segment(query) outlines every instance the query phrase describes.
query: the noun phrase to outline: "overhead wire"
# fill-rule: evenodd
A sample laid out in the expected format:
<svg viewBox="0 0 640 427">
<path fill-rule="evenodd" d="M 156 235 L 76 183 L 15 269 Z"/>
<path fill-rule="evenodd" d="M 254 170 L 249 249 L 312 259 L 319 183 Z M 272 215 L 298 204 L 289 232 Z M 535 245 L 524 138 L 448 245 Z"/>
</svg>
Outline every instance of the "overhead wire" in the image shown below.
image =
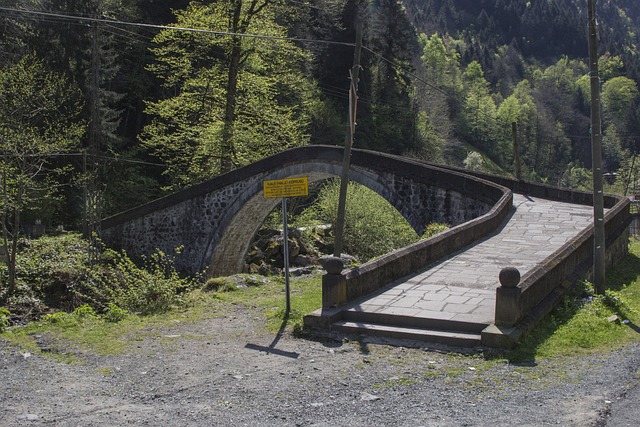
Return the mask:
<svg viewBox="0 0 640 427">
<path fill-rule="evenodd" d="M 159 30 L 165 30 L 182 31 L 215 35 L 241 37 L 272 40 L 280 40 L 305 43 L 332 45 L 336 45 L 348 47 L 355 47 L 355 43 L 333 41 L 329 40 L 296 38 L 279 36 L 228 32 L 194 28 L 133 22 L 114 19 L 98 18 L 83 16 L 11 8 L 4 7 L 0 7 L 0 12 L 4 12 L 37 16 L 50 20 L 49 22 L 74 22 L 78 25 L 86 25 L 85 22 L 101 23 L 106 24 L 110 27 L 140 37 L 141 35 L 120 28 L 119 25 L 130 26 Z M 363 46 L 363 50 L 368 52 L 421 83 L 447 96 L 451 96 L 452 94 L 419 76 L 412 73 L 404 67 L 387 58 L 368 47 Z M 296 3 L 320 10 L 324 10 L 296 0 Z M 146 37 L 149 41 L 153 38 Z"/>
<path fill-rule="evenodd" d="M 130 26 L 144 29 L 180 31 L 225 36 L 230 36 L 271 40 L 281 40 L 302 43 L 333 45 L 349 47 L 355 47 L 355 43 L 341 42 L 317 39 L 310 39 L 243 33 L 237 33 L 168 25 L 162 25 L 134 22 L 106 18 L 102 18 L 38 11 L 0 7 L 0 11 L 9 14 L 19 14 L 41 18 L 44 22 L 59 23 L 70 23 L 76 25 L 88 25 L 88 23 L 104 23 L 108 33 L 117 36 L 140 42 L 139 38 L 144 38 L 151 41 L 153 37 L 127 30 L 120 26 Z M 363 49 L 418 82 L 447 96 L 453 95 L 438 86 L 411 72 L 401 65 L 387 58 L 364 45 Z M 319 85 L 321 91 L 327 95 L 336 98 L 347 99 L 348 97 L 344 88 L 325 86 Z M 377 102 L 391 107 L 406 109 L 407 106 L 382 102 Z M 374 103 L 371 99 L 361 94 L 360 100 L 365 103 Z M 296 0 L 295 3 L 319 10 L 324 10 Z M 149 43 L 143 43 L 150 47 L 154 45 Z"/>
<path fill-rule="evenodd" d="M 347 47 L 355 47 L 354 43 L 331 41 L 332 40 L 310 39 L 298 38 L 279 36 L 244 33 L 238 33 L 195 28 L 134 22 L 111 19 L 86 17 L 48 12 L 42 12 L 30 10 L 0 7 L 0 11 L 12 13 L 63 19 L 63 20 L 99 23 L 109 23 L 113 25 L 122 25 L 161 30 L 165 30 L 180 31 L 225 36 L 272 40 L 279 40 L 296 42 L 346 46 Z"/>
</svg>

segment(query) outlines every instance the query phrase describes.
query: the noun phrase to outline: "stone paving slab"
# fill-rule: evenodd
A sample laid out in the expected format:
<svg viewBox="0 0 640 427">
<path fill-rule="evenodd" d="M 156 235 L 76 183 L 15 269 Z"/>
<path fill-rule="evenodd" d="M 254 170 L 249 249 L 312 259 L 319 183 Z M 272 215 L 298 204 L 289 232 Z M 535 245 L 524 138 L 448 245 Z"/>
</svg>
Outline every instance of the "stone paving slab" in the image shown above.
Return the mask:
<svg viewBox="0 0 640 427">
<path fill-rule="evenodd" d="M 523 276 L 536 265 L 557 250 L 569 240 L 592 223 L 593 207 L 577 205 L 514 194 L 512 214 L 500 230 L 489 237 L 416 274 L 404 278 L 377 294 L 352 306 L 351 310 L 482 323 L 493 323 L 495 308 L 495 289 L 499 286 L 498 275 L 503 267 L 517 267 Z"/>
</svg>

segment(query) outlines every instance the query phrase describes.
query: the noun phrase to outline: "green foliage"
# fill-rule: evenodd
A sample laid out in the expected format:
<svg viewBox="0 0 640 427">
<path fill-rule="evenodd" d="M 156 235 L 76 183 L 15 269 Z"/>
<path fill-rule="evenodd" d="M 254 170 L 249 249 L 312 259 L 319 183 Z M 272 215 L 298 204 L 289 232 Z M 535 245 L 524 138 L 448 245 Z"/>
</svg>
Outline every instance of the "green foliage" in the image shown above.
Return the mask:
<svg viewBox="0 0 640 427">
<path fill-rule="evenodd" d="M 72 315 L 80 319 L 85 319 L 94 318 L 96 317 L 96 313 L 94 309 L 94 308 L 87 304 L 82 304 L 82 305 L 76 308 L 72 313 Z"/>
<path fill-rule="evenodd" d="M 55 203 L 56 192 L 59 187 L 55 178 L 60 169 L 53 161 L 53 157 L 66 152 L 77 146 L 84 131 L 84 125 L 78 118 L 82 108 L 80 93 L 64 76 L 49 71 L 34 54 L 28 54 L 14 64 L 5 65 L 0 71 L 0 169 L 1 194 L 0 203 L 2 234 L 2 242 L 8 258 L 8 274 L 7 287 L 9 296 L 16 291 L 16 257 L 17 245 L 20 235 L 22 217 L 29 211 L 46 214 Z"/>
<path fill-rule="evenodd" d="M 592 176 L 589 170 L 573 163 L 570 163 L 562 177 L 560 184 L 562 187 L 586 191 L 590 190 L 592 186 Z"/>
<path fill-rule="evenodd" d="M 374 192 L 359 184 L 351 182 L 348 187 L 345 217 L 344 240 L 344 251 L 364 261 L 384 254 L 418 240 L 416 233 L 398 211 L 385 200 Z M 322 223 L 335 223 L 340 187 L 339 180 L 331 180 L 321 189 L 316 203 L 304 211 L 296 221 L 296 226 L 305 226 L 310 219 L 318 220 Z"/>
<path fill-rule="evenodd" d="M 132 313 L 151 314 L 162 312 L 183 304 L 186 294 L 196 286 L 196 279 L 180 277 L 174 269 L 171 257 L 159 251 L 142 262 L 142 268 L 134 263 L 125 253 L 106 249 L 94 248 L 76 235 L 65 235 L 58 237 L 44 237 L 37 240 L 24 240 L 17 260 L 18 286 L 16 294 L 8 298 L 6 304 L 17 315 L 24 316 L 27 320 L 36 318 L 51 308 L 75 313 L 77 317 L 88 316 L 98 313 L 115 322 L 121 320 L 126 312 Z"/>
<path fill-rule="evenodd" d="M 437 223 L 430 223 L 426 228 L 422 236 L 421 235 L 421 239 L 426 239 L 434 236 L 448 230 L 450 228 L 447 224 Z"/>
<path fill-rule="evenodd" d="M 9 321 L 10 311 L 4 307 L 0 307 L 0 333 L 4 332 L 10 325 Z"/>
<path fill-rule="evenodd" d="M 174 188 L 201 181 L 225 170 L 225 163 L 230 159 L 235 166 L 242 166 L 290 147 L 302 145 L 308 141 L 310 113 L 317 106 L 312 100 L 314 85 L 301 71 L 301 66 L 309 57 L 291 42 L 280 38 L 287 35 L 286 28 L 278 24 L 273 5 L 257 7 L 252 13 L 248 7 L 243 7 L 239 23 L 230 14 L 238 3 L 223 1 L 209 4 L 192 2 L 186 10 L 176 11 L 177 26 L 227 32 L 232 19 L 240 26 L 239 32 L 258 33 L 276 38 L 268 40 L 164 30 L 154 39 L 159 47 L 153 49 L 157 61 L 149 68 L 162 82 L 167 96 L 148 103 L 146 112 L 153 118 L 141 137 L 144 146 L 154 155 L 166 162 L 169 166 L 167 173 Z M 231 76 L 230 69 L 237 73 L 237 83 Z"/>
<path fill-rule="evenodd" d="M 471 151 L 463 161 L 464 167 L 467 170 L 481 172 L 485 170 L 484 160 L 481 154 L 475 151 Z"/>
<path fill-rule="evenodd" d="M 103 317 L 107 322 L 116 323 L 121 321 L 125 319 L 127 315 L 127 311 L 121 308 L 117 305 L 112 302 L 107 303 L 105 312 Z"/>
<path fill-rule="evenodd" d="M 419 41 L 422 48 L 421 60 L 427 71 L 427 75 L 432 83 L 441 87 L 456 88 L 461 85 L 460 66 L 460 54 L 454 47 L 450 46 L 451 42 L 449 37 L 444 39 L 435 33 L 430 36 L 423 34 L 419 34 Z"/>
<path fill-rule="evenodd" d="M 630 253 L 612 270 L 607 272 L 607 289 L 603 295 L 594 295 L 593 286 L 587 282 L 579 283 L 571 294 L 565 297 L 564 301 L 547 316 L 544 321 L 533 330 L 515 350 L 509 353 L 508 358 L 513 362 L 529 361 L 538 357 L 552 357 L 562 355 L 571 355 L 617 348 L 628 342 L 637 341 L 637 325 L 640 321 L 640 242 L 635 241 L 630 244 Z M 618 316 L 618 321 L 610 321 L 613 315 Z"/>
<path fill-rule="evenodd" d="M 158 251 L 143 261 L 143 268 L 138 267 L 127 255 L 124 251 L 118 252 L 107 250 L 108 258 L 112 259 L 107 265 L 95 265 L 85 270 L 85 282 L 78 284 L 74 292 L 78 300 L 87 301 L 104 311 L 109 301 L 128 311 L 145 315 L 168 311 L 173 307 L 182 304 L 184 295 L 195 286 L 195 279 L 181 278 L 173 267 L 172 259 L 161 251 Z"/>
<path fill-rule="evenodd" d="M 219 277 L 215 278 L 210 278 L 207 280 L 202 288 L 204 291 L 211 292 L 232 292 L 238 290 L 236 283 L 225 277 Z"/>
<path fill-rule="evenodd" d="M 606 114 L 613 119 L 624 120 L 628 114 L 639 94 L 636 82 L 627 77 L 619 76 L 605 82 L 602 87 L 602 103 Z"/>
<path fill-rule="evenodd" d="M 78 326 L 82 326 L 89 322 L 97 320 L 98 316 L 93 308 L 87 304 L 83 304 L 70 313 L 61 311 L 50 314 L 46 314 L 42 316 L 41 321 L 46 324 L 54 325 L 63 329 L 73 328 Z"/>
</svg>

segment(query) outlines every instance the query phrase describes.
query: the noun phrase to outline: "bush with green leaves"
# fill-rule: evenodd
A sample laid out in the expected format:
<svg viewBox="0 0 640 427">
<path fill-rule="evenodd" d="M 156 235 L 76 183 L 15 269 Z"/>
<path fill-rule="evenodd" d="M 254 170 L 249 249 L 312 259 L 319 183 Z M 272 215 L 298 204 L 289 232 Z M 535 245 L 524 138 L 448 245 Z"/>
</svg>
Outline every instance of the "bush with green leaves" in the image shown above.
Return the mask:
<svg viewBox="0 0 640 427">
<path fill-rule="evenodd" d="M 382 255 L 398 248 L 417 241 L 419 237 L 413 229 L 394 207 L 376 193 L 364 186 L 350 181 L 348 188 L 345 216 L 344 241 L 344 251 L 363 260 L 368 260 Z M 340 189 L 340 180 L 330 180 L 320 191 L 316 202 L 302 213 L 295 221 L 294 225 L 299 227 L 320 223 L 333 224 L 337 215 L 337 208 Z"/>
<path fill-rule="evenodd" d="M 426 239 L 434 236 L 448 230 L 449 228 L 450 227 L 446 224 L 438 223 L 432 223 L 428 225 L 427 225 L 426 229 L 421 237 L 421 239 Z"/>
<path fill-rule="evenodd" d="M 173 265 L 172 257 L 160 251 L 145 259 L 138 265 L 123 251 L 119 252 L 104 248 L 95 248 L 77 235 L 66 235 L 57 237 L 44 237 L 37 240 L 23 240 L 18 258 L 18 289 L 4 304 L 14 313 L 30 321 L 52 310 L 73 311 L 79 309 L 81 314 L 89 308 L 113 321 L 121 320 L 127 312 L 146 314 L 163 312 L 183 303 L 185 294 L 196 286 L 197 279 L 180 277 Z"/>
<path fill-rule="evenodd" d="M 7 308 L 0 307 L 0 333 L 4 332 L 10 325 L 9 320 L 10 312 Z"/>
</svg>

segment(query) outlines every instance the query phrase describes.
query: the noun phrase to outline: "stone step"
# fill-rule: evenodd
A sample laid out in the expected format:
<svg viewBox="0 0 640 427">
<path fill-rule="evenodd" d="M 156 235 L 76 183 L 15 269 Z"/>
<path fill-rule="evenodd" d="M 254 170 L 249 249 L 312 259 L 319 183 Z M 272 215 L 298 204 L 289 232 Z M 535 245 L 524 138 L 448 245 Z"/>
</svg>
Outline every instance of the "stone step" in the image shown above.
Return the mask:
<svg viewBox="0 0 640 427">
<path fill-rule="evenodd" d="M 419 329 L 454 331 L 458 331 L 478 334 L 487 327 L 490 323 L 477 321 L 471 317 L 466 321 L 447 318 L 410 316 L 366 311 L 352 308 L 342 312 L 342 320 L 354 322 L 360 322 L 401 327 Z"/>
<path fill-rule="evenodd" d="M 420 341 L 443 344 L 458 347 L 475 347 L 481 345 L 481 337 L 480 333 L 474 333 L 459 331 L 436 330 L 406 327 L 395 326 L 361 322 L 355 322 L 342 320 L 333 323 L 330 329 L 351 334 L 359 334 L 403 340 Z"/>
</svg>

